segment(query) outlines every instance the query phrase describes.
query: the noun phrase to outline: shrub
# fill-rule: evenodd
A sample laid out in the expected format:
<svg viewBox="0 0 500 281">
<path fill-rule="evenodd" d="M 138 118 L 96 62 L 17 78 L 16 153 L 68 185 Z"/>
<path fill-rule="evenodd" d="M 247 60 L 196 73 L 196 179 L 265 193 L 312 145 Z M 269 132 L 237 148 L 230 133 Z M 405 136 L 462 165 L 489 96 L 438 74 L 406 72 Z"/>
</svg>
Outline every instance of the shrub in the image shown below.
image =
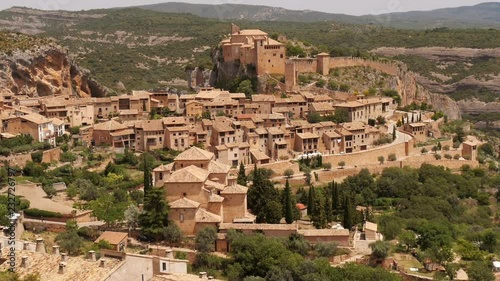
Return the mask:
<svg viewBox="0 0 500 281">
<path fill-rule="evenodd" d="M 459 155 L 461 154 L 455 154 L 453 158 L 456 160 L 459 160 L 461 156 Z"/>
<path fill-rule="evenodd" d="M 31 157 L 33 162 L 40 163 L 42 162 L 43 154 L 43 152 L 42 151 L 39 151 L 31 153 Z"/>
<path fill-rule="evenodd" d="M 63 218 L 63 214 L 59 213 L 60 212 L 55 212 L 33 208 L 34 209 L 26 209 L 24 212 L 25 215 L 31 217 L 38 218 L 42 217 L 47 218 Z"/>
<path fill-rule="evenodd" d="M 318 243 L 314 248 L 318 255 L 318 256 L 323 257 L 329 257 L 333 255 L 334 255 L 338 245 L 335 243 Z"/>
<path fill-rule="evenodd" d="M 393 153 L 391 154 L 389 154 L 387 159 L 389 160 L 387 161 L 396 161 L 397 159 L 396 155 Z"/>
<path fill-rule="evenodd" d="M 435 154 L 434 156 L 436 160 L 441 160 L 442 158 L 442 156 L 438 154 Z"/>
<path fill-rule="evenodd" d="M 77 230 L 77 234 L 84 239 L 93 241 L 97 239 L 100 235 L 98 231 L 97 230 L 90 227 L 82 227 Z"/>
<path fill-rule="evenodd" d="M 63 152 L 61 155 L 61 162 L 72 162 L 76 160 L 77 159 L 76 155 L 72 154 L 74 153 L 68 152 Z"/>
</svg>

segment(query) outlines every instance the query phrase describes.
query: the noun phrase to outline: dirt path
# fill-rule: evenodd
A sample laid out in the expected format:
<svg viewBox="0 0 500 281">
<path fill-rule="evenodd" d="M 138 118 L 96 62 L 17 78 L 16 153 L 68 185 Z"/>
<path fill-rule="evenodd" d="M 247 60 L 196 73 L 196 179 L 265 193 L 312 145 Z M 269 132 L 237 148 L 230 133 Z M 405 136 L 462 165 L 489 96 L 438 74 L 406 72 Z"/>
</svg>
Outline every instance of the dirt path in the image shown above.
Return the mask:
<svg viewBox="0 0 500 281">
<path fill-rule="evenodd" d="M 30 208 L 33 208 L 66 214 L 70 214 L 75 209 L 69 206 L 55 202 L 50 199 L 46 198 L 46 194 L 42 187 L 35 184 L 19 184 L 16 186 L 16 190 L 15 194 L 18 196 L 22 196 L 27 199 L 30 203 Z"/>
</svg>

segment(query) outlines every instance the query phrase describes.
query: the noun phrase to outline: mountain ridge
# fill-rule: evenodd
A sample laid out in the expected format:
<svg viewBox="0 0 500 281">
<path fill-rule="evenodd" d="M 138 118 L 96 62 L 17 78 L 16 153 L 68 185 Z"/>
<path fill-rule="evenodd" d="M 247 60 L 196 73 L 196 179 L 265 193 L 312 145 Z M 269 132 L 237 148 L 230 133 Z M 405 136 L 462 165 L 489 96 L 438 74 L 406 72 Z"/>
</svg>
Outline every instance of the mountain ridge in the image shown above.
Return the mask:
<svg viewBox="0 0 500 281">
<path fill-rule="evenodd" d="M 257 5 L 235 4 L 220 4 L 216 5 L 206 4 L 195 4 L 179 2 L 166 2 L 164 3 L 136 6 L 143 9 L 161 12 L 178 13 L 187 13 L 206 18 L 215 18 L 223 20 L 241 19 L 255 21 L 287 21 L 304 22 L 327 21 L 336 21 L 354 24 L 373 24 L 399 28 L 424 29 L 441 28 L 439 27 L 460 28 L 480 27 L 487 28 L 500 28 L 500 3 L 496 2 L 486 2 L 471 6 L 464 6 L 438 9 L 426 11 L 414 11 L 390 13 L 375 15 L 366 15 L 358 16 L 336 13 L 331 13 L 309 10 L 292 10 L 280 7 Z"/>
</svg>

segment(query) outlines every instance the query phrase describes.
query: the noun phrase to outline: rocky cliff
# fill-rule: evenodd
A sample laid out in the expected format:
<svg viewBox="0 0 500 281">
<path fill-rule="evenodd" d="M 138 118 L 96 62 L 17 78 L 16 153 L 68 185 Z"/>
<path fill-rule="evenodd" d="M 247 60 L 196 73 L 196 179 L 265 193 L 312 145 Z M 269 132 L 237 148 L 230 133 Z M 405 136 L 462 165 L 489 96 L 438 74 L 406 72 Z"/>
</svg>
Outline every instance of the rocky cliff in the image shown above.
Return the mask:
<svg viewBox="0 0 500 281">
<path fill-rule="evenodd" d="M 418 75 L 412 72 L 408 71 L 405 65 L 401 63 L 399 74 L 397 75 L 398 83 L 396 87 L 399 93 L 401 93 L 403 105 L 408 105 L 412 103 L 420 104 L 424 102 L 431 105 L 435 109 L 441 110 L 452 120 L 461 119 L 461 114 L 460 109 L 457 103 L 449 97 L 445 95 L 433 93 L 426 87 L 420 84 L 417 79 Z"/>
<path fill-rule="evenodd" d="M 55 44 L 40 46 L 33 46 L 32 48 L 24 50 L 15 50 L 8 53 L 0 54 L 0 91 L 3 96 L 26 96 L 35 97 L 65 95 L 75 95 L 81 97 L 101 97 L 106 95 L 108 90 L 89 77 L 89 71 L 80 68 L 75 64 L 72 63 L 67 50 Z"/>
</svg>

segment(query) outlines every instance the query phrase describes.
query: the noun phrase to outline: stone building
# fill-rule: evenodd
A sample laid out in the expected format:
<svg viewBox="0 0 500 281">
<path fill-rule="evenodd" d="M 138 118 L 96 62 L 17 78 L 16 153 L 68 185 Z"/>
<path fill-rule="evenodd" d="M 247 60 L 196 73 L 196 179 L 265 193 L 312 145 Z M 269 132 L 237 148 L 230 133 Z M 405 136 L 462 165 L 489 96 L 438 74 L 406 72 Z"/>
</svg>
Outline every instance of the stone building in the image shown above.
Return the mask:
<svg viewBox="0 0 500 281">
<path fill-rule="evenodd" d="M 260 30 L 242 30 L 237 26 L 233 24 L 230 37 L 222 41 L 221 45 L 223 52 L 224 62 L 228 62 L 237 63 L 243 65 L 252 65 L 256 68 L 257 75 L 272 74 L 284 74 L 285 72 L 286 49 L 285 45 L 269 37 L 268 34 Z"/>
<path fill-rule="evenodd" d="M 192 147 L 177 156 L 171 164 L 159 166 L 153 170 L 154 185 L 165 189 L 170 208 L 170 219 L 175 222 L 186 235 L 194 235 L 200 230 L 208 226 L 217 226 L 221 223 L 241 220 L 254 221 L 254 217 L 247 212 L 247 187 L 236 184 L 236 176 L 230 174 L 230 166 L 215 160 L 215 154 L 196 147 Z"/>
</svg>

